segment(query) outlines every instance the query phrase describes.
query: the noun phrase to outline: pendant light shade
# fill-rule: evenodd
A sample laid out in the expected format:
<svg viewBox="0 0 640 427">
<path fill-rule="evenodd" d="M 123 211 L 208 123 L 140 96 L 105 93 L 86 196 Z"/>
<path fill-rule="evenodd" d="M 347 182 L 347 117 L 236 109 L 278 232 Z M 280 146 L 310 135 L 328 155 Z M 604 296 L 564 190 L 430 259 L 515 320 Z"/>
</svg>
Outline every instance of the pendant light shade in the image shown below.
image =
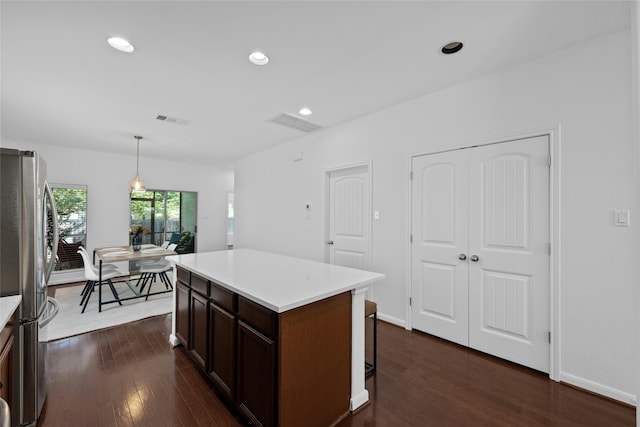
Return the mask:
<svg viewBox="0 0 640 427">
<path fill-rule="evenodd" d="M 136 169 L 136 174 L 134 178 L 129 182 L 129 186 L 131 191 L 145 191 L 145 186 L 139 175 L 139 151 L 140 141 L 144 137 L 137 135 L 133 136 L 137 141 Z"/>
</svg>

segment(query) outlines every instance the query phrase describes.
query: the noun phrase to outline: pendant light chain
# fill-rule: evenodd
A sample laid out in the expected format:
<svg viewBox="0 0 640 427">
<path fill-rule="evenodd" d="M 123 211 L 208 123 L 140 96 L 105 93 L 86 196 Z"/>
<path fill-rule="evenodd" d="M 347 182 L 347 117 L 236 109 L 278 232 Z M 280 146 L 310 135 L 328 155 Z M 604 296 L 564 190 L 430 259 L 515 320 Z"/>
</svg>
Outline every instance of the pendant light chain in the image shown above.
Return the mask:
<svg viewBox="0 0 640 427">
<path fill-rule="evenodd" d="M 144 138 L 138 135 L 134 135 L 134 137 L 137 141 L 136 164 L 136 174 L 134 178 L 130 182 L 130 190 L 143 191 L 145 190 L 145 186 L 139 175 L 139 159 L 140 141 Z"/>
</svg>

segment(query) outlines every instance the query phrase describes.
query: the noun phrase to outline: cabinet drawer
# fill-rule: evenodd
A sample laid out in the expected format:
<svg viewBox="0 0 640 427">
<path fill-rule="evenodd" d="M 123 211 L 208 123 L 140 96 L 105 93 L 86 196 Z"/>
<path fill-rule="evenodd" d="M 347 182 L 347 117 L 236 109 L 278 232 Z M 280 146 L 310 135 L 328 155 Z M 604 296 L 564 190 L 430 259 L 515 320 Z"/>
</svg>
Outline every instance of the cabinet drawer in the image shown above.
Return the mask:
<svg viewBox="0 0 640 427">
<path fill-rule="evenodd" d="M 178 267 L 177 270 L 177 280 L 182 282 L 188 285 L 190 284 L 190 271 L 186 270 L 182 268 Z"/>
<path fill-rule="evenodd" d="M 276 335 L 277 323 L 277 314 L 270 310 L 241 296 L 238 296 L 238 317 L 270 338 L 274 338 Z"/>
<path fill-rule="evenodd" d="M 210 299 L 217 305 L 222 308 L 231 313 L 235 313 L 236 311 L 234 293 L 212 282 L 210 286 Z"/>
<path fill-rule="evenodd" d="M 191 288 L 199 293 L 204 296 L 209 296 L 209 284 L 208 280 L 194 274 L 191 274 Z"/>
</svg>

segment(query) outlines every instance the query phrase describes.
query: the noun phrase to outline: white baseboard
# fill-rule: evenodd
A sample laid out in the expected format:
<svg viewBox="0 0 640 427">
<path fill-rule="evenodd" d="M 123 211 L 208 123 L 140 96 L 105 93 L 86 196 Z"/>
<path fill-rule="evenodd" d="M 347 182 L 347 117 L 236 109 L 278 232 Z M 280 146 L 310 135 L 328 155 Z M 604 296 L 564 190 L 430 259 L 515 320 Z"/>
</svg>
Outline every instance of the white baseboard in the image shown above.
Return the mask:
<svg viewBox="0 0 640 427">
<path fill-rule="evenodd" d="M 355 410 L 364 404 L 369 400 L 369 394 L 367 390 L 366 389 L 357 395 L 351 397 L 350 406 L 350 410 L 353 411 Z"/>
<path fill-rule="evenodd" d="M 402 327 L 406 329 L 406 321 L 405 321 L 401 319 L 397 318 L 378 312 L 377 314 L 377 318 L 383 321 Z"/>
<path fill-rule="evenodd" d="M 601 384 L 567 373 L 561 372 L 559 380 L 572 385 L 607 397 L 631 405 L 636 406 L 637 402 L 637 399 L 635 395 Z"/>
<path fill-rule="evenodd" d="M 47 284 L 50 285 L 56 285 L 77 282 L 82 282 L 86 280 L 84 274 L 84 269 L 73 269 L 75 270 L 64 271 L 60 271 L 52 273 L 49 280 Z"/>
</svg>

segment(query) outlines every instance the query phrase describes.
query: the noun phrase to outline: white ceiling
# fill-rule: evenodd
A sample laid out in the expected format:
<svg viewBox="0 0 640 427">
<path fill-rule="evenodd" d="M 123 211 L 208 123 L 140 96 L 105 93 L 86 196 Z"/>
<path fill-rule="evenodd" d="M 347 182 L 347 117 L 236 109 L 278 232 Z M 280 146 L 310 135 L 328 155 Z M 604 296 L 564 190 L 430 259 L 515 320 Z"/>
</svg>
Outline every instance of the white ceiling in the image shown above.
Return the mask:
<svg viewBox="0 0 640 427">
<path fill-rule="evenodd" d="M 21 141 L 135 155 L 134 133 L 142 135 L 141 156 L 229 167 L 240 157 L 305 135 L 301 132 L 267 121 L 283 112 L 296 113 L 301 106 L 309 106 L 315 113 L 308 119 L 325 128 L 599 36 L 629 27 L 630 5 L 628 1 L 440 1 L 288 1 L 280 2 L 262 1 L 103 1 L 1 1 L 1 141 Z M 137 48 L 131 55 L 116 51 L 105 43 L 109 36 L 123 36 Z M 249 52 L 262 49 L 272 61 L 261 68 L 248 62 Z M 455 39 L 464 42 L 464 50 L 448 57 L 440 53 L 441 46 Z M 155 120 L 157 113 L 191 121 L 186 127 Z"/>
</svg>

